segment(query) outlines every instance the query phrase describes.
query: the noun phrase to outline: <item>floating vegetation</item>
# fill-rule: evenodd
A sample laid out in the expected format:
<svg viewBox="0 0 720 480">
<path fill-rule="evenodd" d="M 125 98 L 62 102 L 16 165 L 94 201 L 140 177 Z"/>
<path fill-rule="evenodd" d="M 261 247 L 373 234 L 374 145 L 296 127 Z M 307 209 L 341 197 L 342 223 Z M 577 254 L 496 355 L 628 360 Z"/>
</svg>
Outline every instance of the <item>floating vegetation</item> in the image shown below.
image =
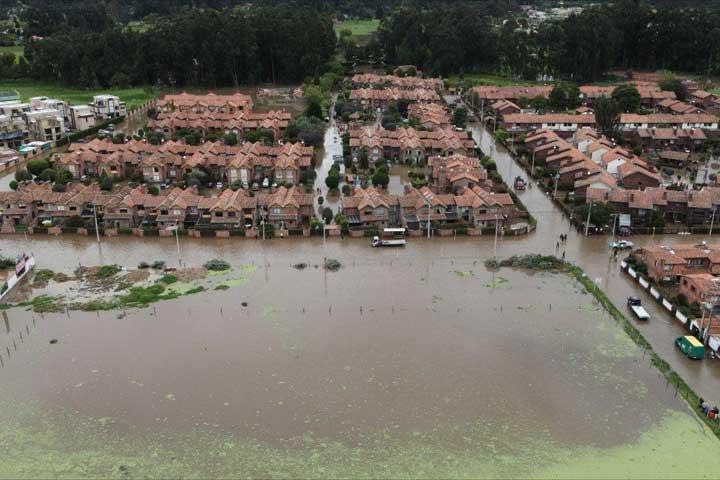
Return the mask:
<svg viewBox="0 0 720 480">
<path fill-rule="evenodd" d="M 474 276 L 473 272 L 471 271 L 466 271 L 454 270 L 453 273 L 458 276 L 465 277 L 470 277 Z"/>
<path fill-rule="evenodd" d="M 48 295 L 41 295 L 28 301 L 19 304 L 19 306 L 28 306 L 33 311 L 37 313 L 47 313 L 63 311 L 64 307 L 62 303 L 62 299 L 59 297 L 55 297 Z"/>
<path fill-rule="evenodd" d="M 338 271 L 342 266 L 341 262 L 338 260 L 329 258 L 324 260 L 324 269 L 328 270 L 329 271 Z"/>
<path fill-rule="evenodd" d="M 52 339 L 48 342 L 53 345 L 58 343 L 58 340 L 56 339 Z"/>
<path fill-rule="evenodd" d="M 222 284 L 215 286 L 214 290 L 227 290 L 231 287 L 228 285 Z"/>
<path fill-rule="evenodd" d="M 144 261 L 139 263 L 137 268 L 140 269 L 149 269 L 150 267 L 150 266 L 146 261 L 145 263 Z"/>
<path fill-rule="evenodd" d="M 539 271 L 559 271 L 564 269 L 567 265 L 564 261 L 550 255 L 529 254 L 527 255 L 515 255 L 502 260 L 494 259 L 490 259 L 485 262 L 485 266 L 489 269 L 496 270 L 502 267 L 507 267 L 516 268 Z"/>
<path fill-rule="evenodd" d="M 159 282 L 163 283 L 167 285 L 172 284 L 177 282 L 178 280 L 177 276 L 176 276 L 172 274 L 167 274 L 165 275 L 159 279 Z"/>
<path fill-rule="evenodd" d="M 229 263 L 223 260 L 217 259 L 212 259 L 204 264 L 205 268 L 210 271 L 228 271 L 231 267 Z"/>
<path fill-rule="evenodd" d="M 41 269 L 35 273 L 34 280 L 34 282 L 44 282 L 46 283 L 54 278 L 55 273 L 51 270 L 47 269 Z"/>
<path fill-rule="evenodd" d="M 308 264 L 304 262 L 300 262 L 293 265 L 293 269 L 294 268 L 298 270 L 303 270 L 307 268 L 308 266 Z"/>
<path fill-rule="evenodd" d="M 109 278 L 115 275 L 123 269 L 118 265 L 112 264 L 114 265 L 105 265 L 100 267 L 95 275 L 97 278 L 104 279 Z"/>
<path fill-rule="evenodd" d="M 497 276 L 484 286 L 491 289 L 495 289 L 499 287 L 504 284 L 509 282 L 509 280 L 503 277 L 499 276 Z"/>
<path fill-rule="evenodd" d="M 164 261 L 155 261 L 151 266 L 152 269 L 162 270 L 165 268 L 166 264 L 166 262 Z"/>
</svg>

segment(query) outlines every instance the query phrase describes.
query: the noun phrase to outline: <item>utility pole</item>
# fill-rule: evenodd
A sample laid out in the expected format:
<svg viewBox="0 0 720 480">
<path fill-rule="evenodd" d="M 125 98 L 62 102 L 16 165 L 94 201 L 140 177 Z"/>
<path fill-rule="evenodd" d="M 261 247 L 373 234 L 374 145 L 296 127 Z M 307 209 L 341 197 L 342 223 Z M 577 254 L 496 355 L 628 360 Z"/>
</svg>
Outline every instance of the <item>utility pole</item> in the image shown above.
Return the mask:
<svg viewBox="0 0 720 480">
<path fill-rule="evenodd" d="M 428 203 L 428 209 L 427 228 L 427 238 L 430 239 L 431 237 L 431 206 L 430 202 L 426 199 Z"/>
<path fill-rule="evenodd" d="M 589 232 L 590 219 L 591 215 L 591 211 L 593 203 L 591 202 L 588 209 L 588 213 L 586 221 L 585 232 L 585 236 L 588 236 Z"/>
<path fill-rule="evenodd" d="M 560 176 L 558 172 L 555 177 L 555 186 L 553 195 L 553 199 L 555 199 L 557 194 L 558 184 Z"/>
<path fill-rule="evenodd" d="M 98 224 L 97 214 L 96 210 L 96 206 L 93 202 L 94 227 L 95 226 L 97 242 L 100 243 L 100 238 Z"/>
<path fill-rule="evenodd" d="M 498 214 L 496 210 L 495 215 L 495 229 L 494 248 L 494 258 L 497 258 L 497 249 L 498 229 Z"/>
<path fill-rule="evenodd" d="M 716 211 L 716 207 L 714 207 L 713 210 L 711 219 L 711 223 L 708 236 L 711 237 L 714 225 L 714 220 Z"/>
<path fill-rule="evenodd" d="M 532 156 L 531 173 L 531 177 L 534 177 L 535 161 L 535 148 L 533 148 L 532 152 Z"/>
<path fill-rule="evenodd" d="M 175 234 L 178 257 L 180 267 L 182 267 L 182 262 L 180 248 L 179 238 L 179 234 L 178 230 L 179 230 L 177 223 L 175 226 Z"/>
</svg>

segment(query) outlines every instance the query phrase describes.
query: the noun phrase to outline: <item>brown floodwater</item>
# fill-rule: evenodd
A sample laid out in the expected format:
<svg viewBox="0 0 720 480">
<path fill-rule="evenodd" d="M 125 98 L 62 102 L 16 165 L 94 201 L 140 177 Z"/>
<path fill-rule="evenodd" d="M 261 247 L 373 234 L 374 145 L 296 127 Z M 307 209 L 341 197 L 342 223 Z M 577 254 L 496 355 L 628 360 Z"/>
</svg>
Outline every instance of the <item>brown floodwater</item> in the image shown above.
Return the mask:
<svg viewBox="0 0 720 480">
<path fill-rule="evenodd" d="M 237 269 L 255 263 L 258 269 L 245 268 L 247 283 L 224 291 L 212 291 L 164 302 L 137 311 L 40 315 L 18 309 L 8 311 L 0 342 L 4 362 L 0 374 L 3 394 L 17 402 L 39 401 L 50 410 L 60 409 L 95 418 L 111 419 L 116 430 L 137 432 L 219 430 L 283 445 L 310 432 L 323 438 L 358 444 L 379 431 L 398 433 L 444 431 L 449 426 L 489 424 L 520 418 L 528 434 L 543 432 L 558 442 L 608 446 L 630 441 L 652 423 L 656 412 L 683 407 L 644 355 L 568 276 L 507 270 L 491 273 L 481 264 L 487 256 L 470 240 L 441 246 L 419 242 L 404 250 L 373 250 L 363 242 L 329 244 L 324 248 L 315 242 L 275 242 L 266 244 L 251 242 L 216 243 L 187 257 L 194 264 L 216 256 L 230 261 Z M 124 263 L 162 258 L 172 261 L 168 243 L 150 241 L 142 251 L 131 242 L 115 240 L 103 246 L 103 261 Z M 65 251 L 74 251 L 82 263 L 97 263 L 97 247 L 86 241 L 85 250 L 65 244 Z M 75 259 L 46 256 L 36 250 L 43 267 L 56 268 Z M 336 273 L 317 268 L 326 256 L 341 259 L 345 266 Z M 291 267 L 300 260 L 311 265 L 303 271 Z M 448 443 L 462 442 L 461 437 L 453 434 Z M 432 259 L 428 250 L 441 254 Z"/>
</svg>

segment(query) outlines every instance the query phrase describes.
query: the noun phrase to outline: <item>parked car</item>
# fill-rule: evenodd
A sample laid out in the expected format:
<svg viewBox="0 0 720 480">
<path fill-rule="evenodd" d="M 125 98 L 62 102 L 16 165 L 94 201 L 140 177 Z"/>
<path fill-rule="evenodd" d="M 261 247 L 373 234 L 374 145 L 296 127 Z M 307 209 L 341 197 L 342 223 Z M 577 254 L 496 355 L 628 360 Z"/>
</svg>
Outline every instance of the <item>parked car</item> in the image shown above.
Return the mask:
<svg viewBox="0 0 720 480">
<path fill-rule="evenodd" d="M 265 188 L 269 188 L 270 185 L 269 180 L 266 176 L 263 181 L 262 183 L 262 187 Z"/>
<path fill-rule="evenodd" d="M 616 248 L 619 249 L 631 249 L 634 247 L 634 243 L 628 240 L 616 240 L 610 244 L 610 247 L 614 249 Z"/>
</svg>

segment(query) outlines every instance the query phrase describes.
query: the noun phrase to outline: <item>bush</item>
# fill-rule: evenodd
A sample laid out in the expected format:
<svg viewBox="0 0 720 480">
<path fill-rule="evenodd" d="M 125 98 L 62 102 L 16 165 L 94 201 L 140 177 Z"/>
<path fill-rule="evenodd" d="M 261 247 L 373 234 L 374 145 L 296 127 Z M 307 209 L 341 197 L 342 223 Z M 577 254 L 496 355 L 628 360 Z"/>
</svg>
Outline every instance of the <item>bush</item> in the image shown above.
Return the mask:
<svg viewBox="0 0 720 480">
<path fill-rule="evenodd" d="M 151 266 L 152 269 L 156 269 L 161 270 L 165 268 L 166 262 L 164 261 L 155 261 Z"/>
<path fill-rule="evenodd" d="M 342 266 L 341 262 L 335 259 L 326 258 L 324 262 L 324 269 L 331 271 L 335 271 L 339 270 Z"/>
<path fill-rule="evenodd" d="M 171 274 L 167 274 L 165 275 L 159 279 L 159 281 L 167 285 L 174 283 L 176 283 L 178 280 L 176 276 Z"/>
<path fill-rule="evenodd" d="M 155 196 L 159 195 L 160 190 L 159 189 L 157 186 L 153 185 L 152 185 L 148 187 L 148 193 Z"/>
<path fill-rule="evenodd" d="M 27 170 L 23 169 L 17 169 L 15 173 L 15 180 L 19 182 L 31 180 L 32 176 Z"/>
<path fill-rule="evenodd" d="M 229 263 L 223 260 L 214 259 L 205 263 L 204 266 L 207 269 L 211 271 L 225 271 L 230 269 L 231 267 Z"/>
<path fill-rule="evenodd" d="M 337 189 L 339 184 L 339 176 L 338 174 L 331 171 L 329 175 L 325 178 L 325 183 L 328 188 L 332 190 Z"/>
<path fill-rule="evenodd" d="M 16 180 L 12 180 L 9 184 L 9 187 L 13 190 L 17 190 L 19 186 L 18 182 Z"/>
<path fill-rule="evenodd" d="M 138 264 L 138 269 L 146 269 L 150 268 L 150 265 L 146 262 L 143 261 Z"/>
<path fill-rule="evenodd" d="M 343 195 L 348 196 L 352 193 L 352 188 L 350 185 L 346 184 L 342 186 L 342 191 Z"/>
<path fill-rule="evenodd" d="M 101 190 L 106 191 L 112 191 L 113 186 L 113 182 L 111 178 L 106 176 L 101 180 L 100 185 Z"/>
<path fill-rule="evenodd" d="M 62 184 L 55 183 L 54 185 L 53 183 L 52 191 L 55 192 L 65 192 L 66 190 L 66 185 Z"/>
<path fill-rule="evenodd" d="M 48 161 L 44 159 L 34 159 L 27 162 L 26 166 L 27 170 L 31 175 L 35 176 L 39 176 L 42 172 L 50 167 L 50 165 Z"/>
<path fill-rule="evenodd" d="M 98 271 L 96 275 L 97 278 L 107 278 L 111 277 L 115 275 L 121 271 L 121 267 L 113 264 L 114 265 L 105 265 L 101 267 Z"/>
</svg>

